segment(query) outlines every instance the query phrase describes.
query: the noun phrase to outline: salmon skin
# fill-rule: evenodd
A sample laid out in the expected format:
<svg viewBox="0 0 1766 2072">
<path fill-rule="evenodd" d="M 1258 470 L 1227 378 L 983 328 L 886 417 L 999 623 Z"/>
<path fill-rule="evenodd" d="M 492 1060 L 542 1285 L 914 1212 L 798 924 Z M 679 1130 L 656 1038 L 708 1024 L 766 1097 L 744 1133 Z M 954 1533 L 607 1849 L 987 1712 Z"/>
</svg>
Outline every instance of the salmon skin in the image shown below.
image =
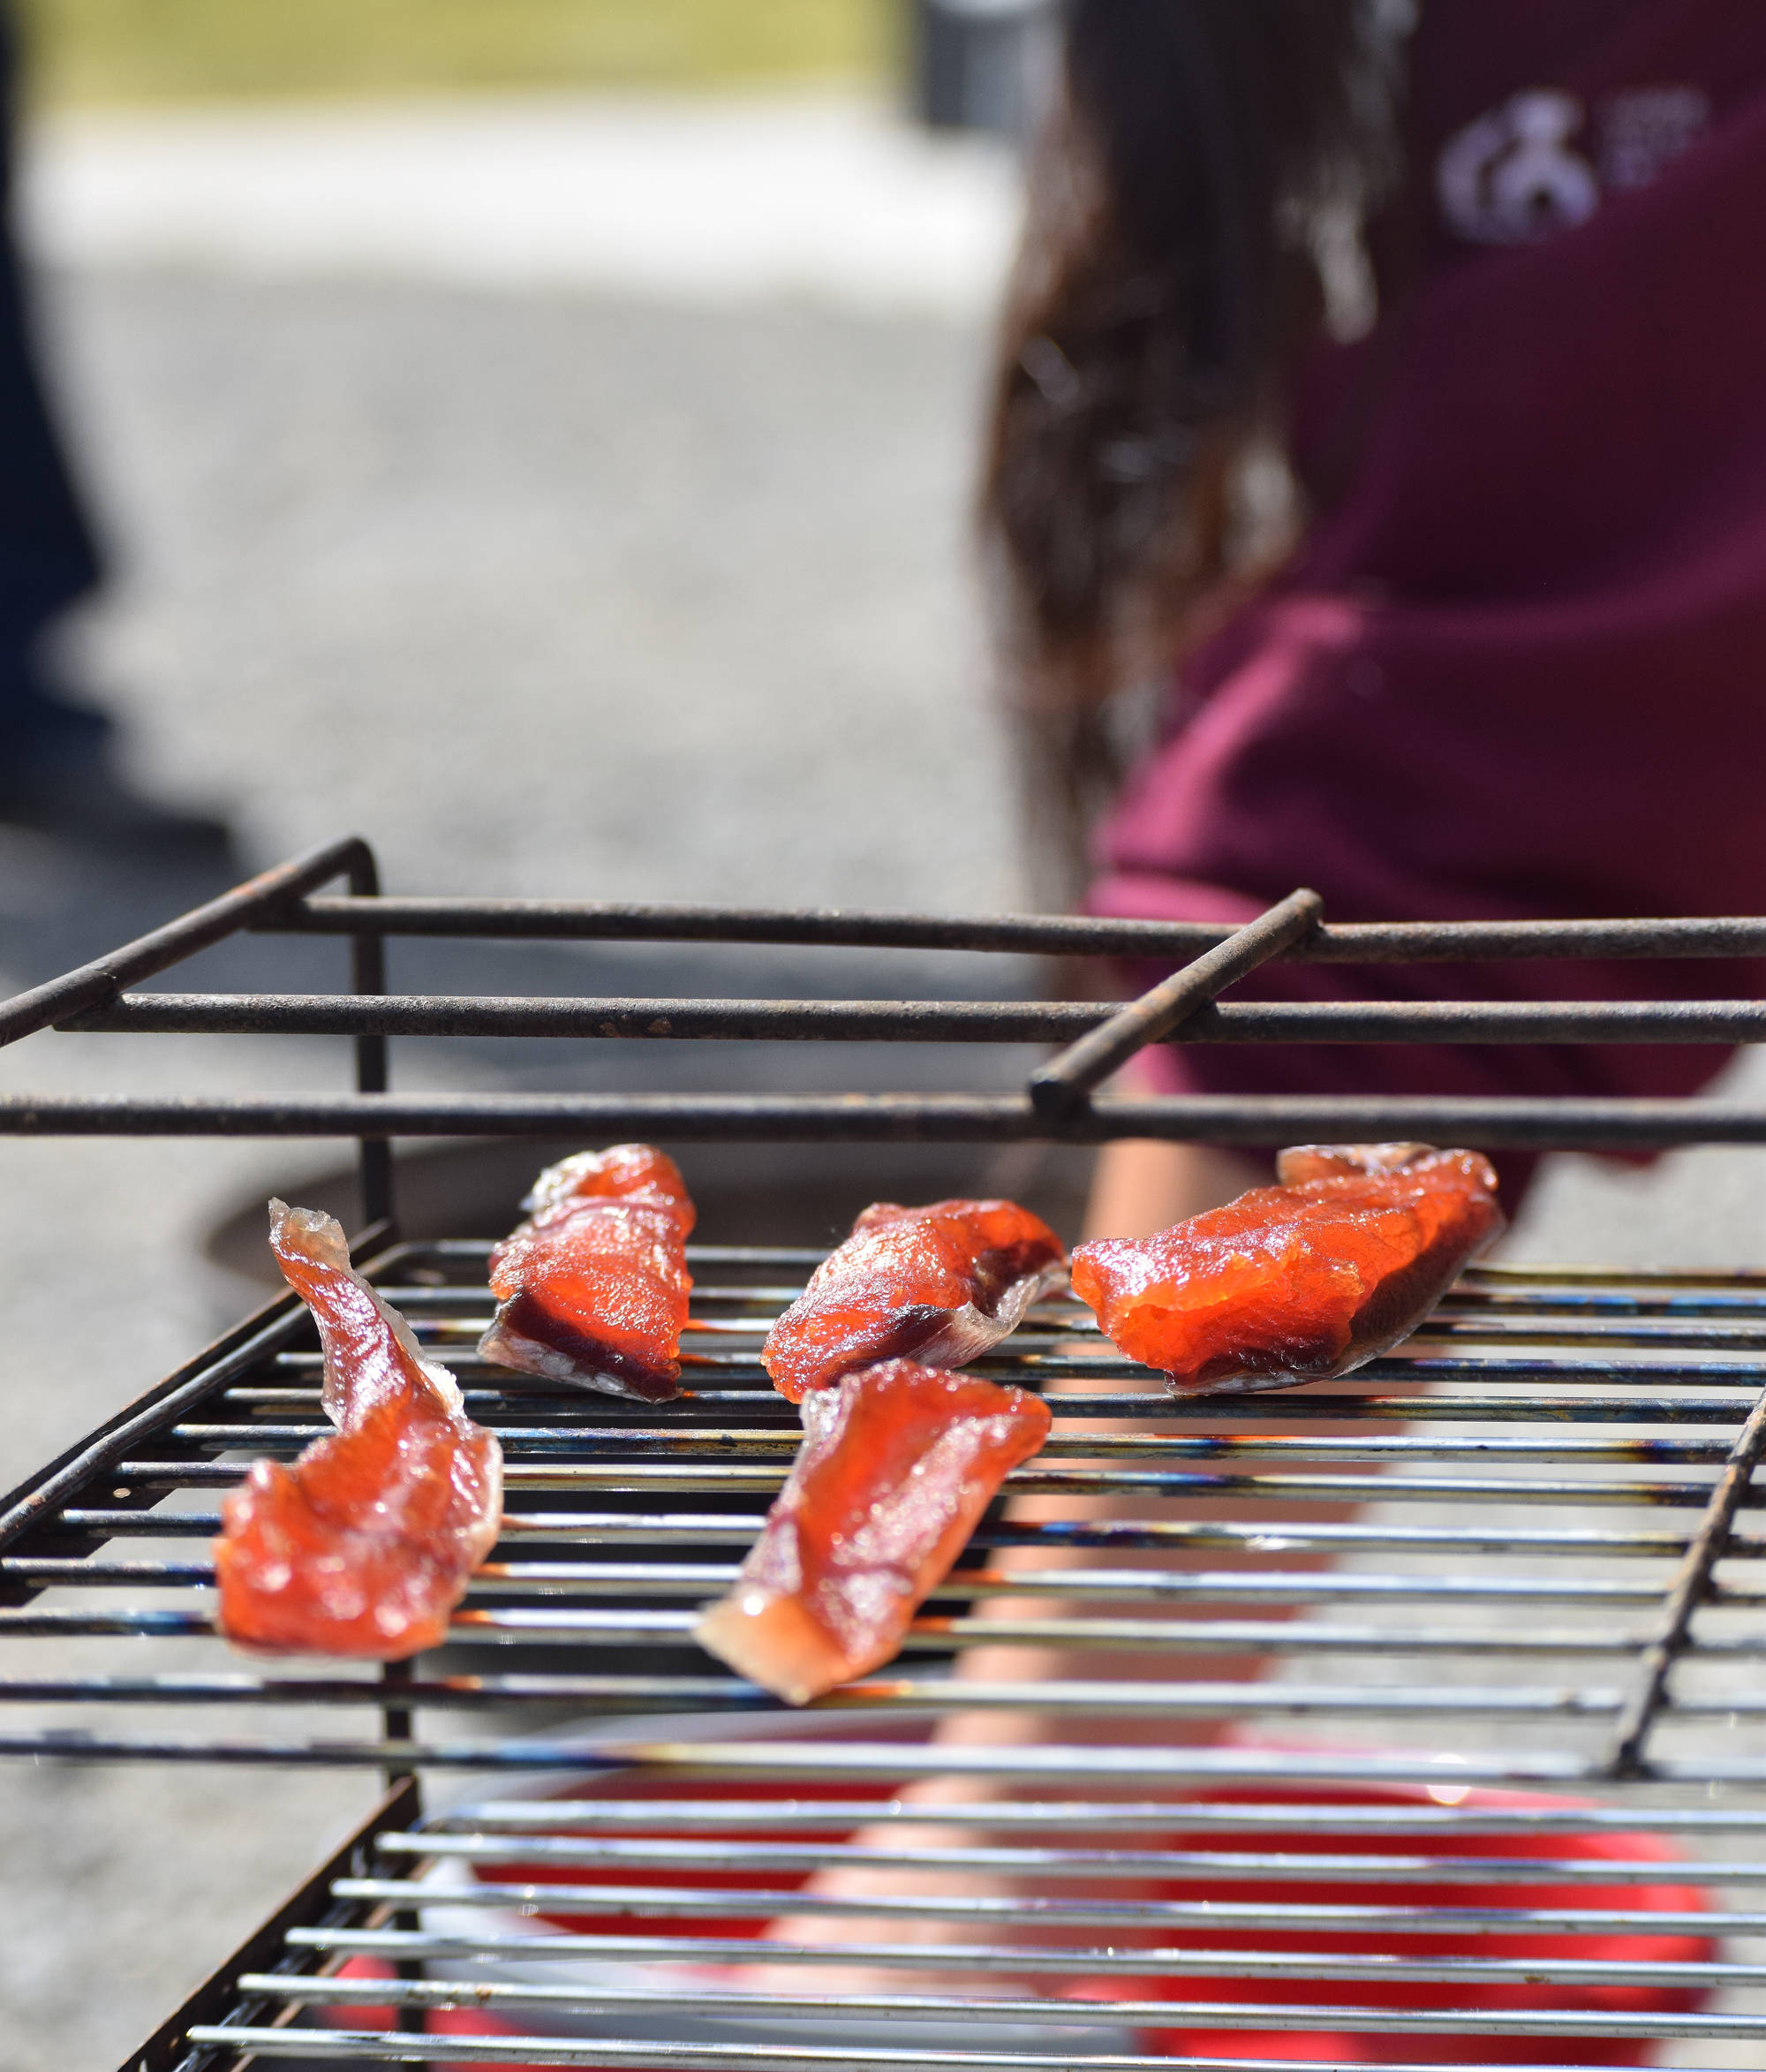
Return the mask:
<svg viewBox="0 0 1766 2072">
<path fill-rule="evenodd" d="M 1017 1388 L 900 1359 L 851 1373 L 803 1401 L 804 1439 L 793 1468 L 728 1595 L 706 1609 L 694 1632 L 702 1645 L 742 1674 L 796 1705 L 893 1659 L 923 1599 L 944 1579 L 1008 1472 L 1038 1451 L 1050 1431 L 1050 1411 L 1040 1399 Z"/>
<path fill-rule="evenodd" d="M 490 1285 L 500 1306 L 478 1350 L 482 1357 L 521 1372 L 642 1401 L 662 1402 L 679 1394 L 679 1345 L 691 1282 L 685 1263 L 685 1244 L 697 1215 L 678 1169 L 668 1157 L 648 1145 L 625 1145 L 570 1157 L 542 1173 L 523 1206 L 531 1214 L 490 1255 Z"/>
<path fill-rule="evenodd" d="M 761 1360 L 778 1390 L 795 1403 L 857 1367 L 888 1359 L 909 1358 L 936 1367 L 960 1367 L 1008 1335 L 1033 1302 L 1061 1285 L 1067 1257 L 1060 1239 L 1042 1221 L 1011 1201 L 951 1199 L 918 1208 L 879 1202 L 860 1213 L 850 1236 L 816 1269 L 802 1296 L 778 1320 L 762 1348 Z"/>
<path fill-rule="evenodd" d="M 261 1460 L 223 1504 L 223 1531 L 214 1544 L 223 1633 L 243 1647 L 397 1660 L 441 1643 L 469 1577 L 496 1542 L 502 1515 L 502 1456 L 497 1439 L 466 1418 L 457 1382 L 445 1368 L 425 1360 L 405 1322 L 351 1267 L 345 1236 L 333 1217 L 271 1201 L 271 1244 L 287 1280 L 313 1312 L 324 1352 L 322 1407 L 339 1432 L 310 1444 L 291 1466 Z"/>
<path fill-rule="evenodd" d="M 1128 1357 L 1165 1372 L 1173 1393 L 1276 1388 L 1341 1374 L 1388 1350 L 1415 1329 L 1459 1272 L 1506 1227 L 1490 1163 L 1475 1152 L 1400 1145 L 1294 1147 L 1279 1154 L 1277 1186 L 1258 1189 L 1145 1240 L 1101 1240 L 1075 1247 L 1072 1266 L 1073 1290 L 1094 1311 L 1105 1333 Z"/>
</svg>

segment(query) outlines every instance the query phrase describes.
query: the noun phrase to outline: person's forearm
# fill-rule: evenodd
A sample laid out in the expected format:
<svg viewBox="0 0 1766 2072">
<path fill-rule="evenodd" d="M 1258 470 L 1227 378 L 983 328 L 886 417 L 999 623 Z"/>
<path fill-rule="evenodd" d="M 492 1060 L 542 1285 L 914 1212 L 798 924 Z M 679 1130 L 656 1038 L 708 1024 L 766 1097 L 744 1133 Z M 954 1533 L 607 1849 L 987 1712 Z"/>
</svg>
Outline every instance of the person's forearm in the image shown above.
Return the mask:
<svg viewBox="0 0 1766 2072">
<path fill-rule="evenodd" d="M 1099 1155 L 1085 1218 L 1085 1236 L 1143 1236 L 1214 1206 L 1266 1177 L 1252 1161 L 1206 1147 L 1135 1140 L 1111 1144 Z M 1104 1647 L 1075 1648 L 1023 1641 L 965 1648 L 954 1671 L 960 1682 L 1043 1684 L 1056 1681 L 1143 1681 L 1168 1675 L 1174 1660 L 1181 1663 L 1184 1682 L 1242 1682 L 1260 1672 L 1261 1657 L 1243 1647 L 1187 1648 L 1181 1656 Z M 1257 1556 L 1229 1548 L 1177 1552 L 1037 1546 L 1003 1550 L 991 1566 L 1005 1576 L 1124 1569 L 1175 1576 L 1205 1568 L 1217 1572 L 1260 1565 Z M 1146 1515 L 1146 1499 L 1126 1495 L 1093 1498 L 1018 1497 L 1006 1513 L 1011 1524 L 1132 1522 Z M 1048 1731 L 1048 1719 L 1004 1708 L 951 1715 L 940 1738 L 982 1743 L 1017 1741 Z M 1003 1622 L 1083 1617 L 1085 1602 L 1055 1596 L 1033 1599 L 1002 1594 L 983 1600 L 977 1617 Z M 1205 1738 L 1211 1729 L 1206 1719 L 1145 1716 L 1116 1718 L 1102 1723 L 1108 1737 L 1133 1740 Z M 1336 1522 L 1354 1514 L 1351 1505 L 1284 1501 L 1257 1504 L 1257 1520 L 1285 1524 Z M 1186 1505 L 1186 1520 L 1243 1519 L 1244 1501 L 1214 1499 Z M 1063 1419 L 1057 1428 L 1063 1437 L 1113 1436 L 1121 1430 L 1117 1422 Z M 1068 1382 L 1068 1391 L 1117 1392 L 1120 1378 Z M 1186 1433 L 1226 1435 L 1218 1419 L 1183 1424 Z M 1330 1557 L 1302 1553 L 1288 1557 L 1293 1568 L 1323 1567 Z M 1323 1428 L 1295 1418 L 1283 1436 L 1302 1437 Z"/>
<path fill-rule="evenodd" d="M 1099 1152 L 1093 1172 L 1083 1230 L 1083 1238 L 1146 1236 L 1228 1200 L 1249 1188 L 1269 1181 L 1270 1168 L 1251 1157 L 1209 1146 L 1127 1138 L 1106 1145 Z"/>
</svg>

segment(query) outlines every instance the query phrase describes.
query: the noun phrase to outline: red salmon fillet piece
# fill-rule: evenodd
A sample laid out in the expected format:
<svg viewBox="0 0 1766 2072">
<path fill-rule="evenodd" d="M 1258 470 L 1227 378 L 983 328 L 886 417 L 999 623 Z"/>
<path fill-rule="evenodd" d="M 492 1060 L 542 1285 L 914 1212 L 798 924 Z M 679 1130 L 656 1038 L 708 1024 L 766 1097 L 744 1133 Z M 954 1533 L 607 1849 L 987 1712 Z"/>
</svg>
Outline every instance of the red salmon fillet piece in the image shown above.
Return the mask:
<svg viewBox="0 0 1766 2072">
<path fill-rule="evenodd" d="M 1016 1388 L 899 1359 L 847 1375 L 803 1403 L 804 1437 L 794 1466 L 728 1595 L 706 1609 L 695 1630 L 701 1645 L 741 1673 L 796 1705 L 892 1660 L 918 1607 L 946 1576 L 1008 1471 L 1038 1453 L 1050 1431 L 1050 1412 L 1041 1399 Z"/>
<path fill-rule="evenodd" d="M 223 1530 L 213 1545 L 220 1593 L 218 1624 L 229 1639 L 253 1649 L 400 1660 L 443 1640 L 449 1614 L 498 1536 L 502 1509 L 502 1458 L 497 1439 L 466 1418 L 457 1385 L 447 1370 L 425 1360 L 404 1320 L 351 1269 L 342 1229 L 330 1216 L 271 1202 L 272 1244 L 285 1277 L 313 1312 L 324 1352 L 323 1406 L 339 1433 L 310 1444 L 291 1466 L 260 1460 L 223 1503 Z"/>
<path fill-rule="evenodd" d="M 1042 1220 L 1008 1201 L 949 1199 L 917 1208 L 881 1202 L 861 1212 L 849 1237 L 817 1268 L 802 1296 L 780 1317 L 765 1342 L 760 1359 L 780 1392 L 794 1402 L 858 1367 L 886 1359 L 911 1358 L 930 1366 L 959 1367 L 1007 1336 L 1032 1303 L 1061 1284 L 1066 1253 L 1059 1238 Z"/>
<path fill-rule="evenodd" d="M 1388 1350 L 1415 1328 L 1460 1272 L 1505 1226 L 1491 1165 L 1476 1152 L 1394 1146 L 1298 1147 L 1280 1154 L 1275 1187 L 1260 1188 L 1147 1239 L 1097 1241 L 1075 1248 L 1072 1264 L 1073 1289 L 1095 1312 L 1105 1333 L 1128 1357 L 1165 1372 L 1174 1394 L 1221 1388 L 1269 1388 L 1341 1374 Z"/>
<path fill-rule="evenodd" d="M 519 1371 L 643 1401 L 664 1401 L 679 1394 L 679 1343 L 692 1283 L 685 1265 L 685 1244 L 697 1215 L 679 1171 L 668 1157 L 650 1146 L 627 1145 L 571 1157 L 543 1172 L 522 1206 L 532 1213 L 490 1255 L 490 1285 L 500 1306 L 478 1350 L 483 1357 Z"/>
</svg>

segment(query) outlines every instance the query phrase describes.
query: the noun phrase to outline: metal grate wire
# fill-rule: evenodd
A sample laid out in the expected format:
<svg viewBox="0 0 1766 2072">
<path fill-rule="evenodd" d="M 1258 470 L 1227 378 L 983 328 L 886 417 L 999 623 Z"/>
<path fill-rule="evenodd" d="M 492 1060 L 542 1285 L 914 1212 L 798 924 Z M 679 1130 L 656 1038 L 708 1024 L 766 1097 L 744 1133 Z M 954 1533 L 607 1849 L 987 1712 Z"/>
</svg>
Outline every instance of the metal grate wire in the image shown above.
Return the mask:
<svg viewBox="0 0 1766 2072">
<path fill-rule="evenodd" d="M 1301 890 L 1241 929 L 1096 919 L 383 897 L 366 843 L 332 843 L 0 1009 L 0 1045 L 55 1029 L 342 1036 L 354 1049 L 352 1094 L 0 1097 L 0 1133 L 356 1136 L 378 1282 L 460 1379 L 509 1460 L 505 1531 L 435 1655 L 382 1675 L 337 1664 L 252 1664 L 214 1635 L 209 1549 L 220 1495 L 257 1456 L 291 1456 L 321 1431 L 314 1332 L 291 1300 L 271 1305 L 0 1502 L 0 1756 L 379 1770 L 391 1788 L 378 1814 L 128 2062 L 132 2072 L 215 2072 L 251 2062 L 733 2068 L 1620 2064 L 1766 2068 L 1766 1524 L 1755 1473 L 1766 1438 L 1766 1274 L 1487 1267 L 1470 1271 L 1412 1342 L 1344 1381 L 1295 1393 L 1172 1402 L 1067 1303 L 1051 1303 L 979 1371 L 1042 1389 L 1057 1421 L 888 1668 L 792 1715 L 692 1647 L 696 1607 L 726 1586 L 796 1448 L 796 1422 L 758 1367 L 758 1340 L 818 1254 L 698 1247 L 688 1395 L 650 1409 L 508 1376 L 472 1351 L 489 1310 L 485 1243 L 390 1244 L 392 1136 L 1092 1142 L 1128 1135 L 1251 1144 L 1404 1136 L 1537 1149 L 1766 1141 L 1766 1109 L 1713 1100 L 1091 1098 L 1112 1067 L 1144 1042 L 1736 1043 L 1766 1035 L 1766 1007 L 1726 979 L 1709 999 L 1604 1001 L 1219 1002 L 1221 989 L 1266 959 L 1400 965 L 1577 957 L 1766 959 L 1766 919 L 1335 924 Z M 393 934 L 1121 956 L 1185 967 L 1126 1008 L 1061 1001 L 654 1000 L 389 994 L 383 943 Z M 393 1093 L 389 1041 L 408 1035 L 1066 1044 L 1018 1093 Z M 240 929 L 346 938 L 349 993 L 155 993 L 146 983 Z"/>
<path fill-rule="evenodd" d="M 396 2062 L 449 2062 L 691 2066 L 1166 2064 L 1287 2050 L 1283 2037 L 1379 2038 L 1378 2053 L 1569 2063 L 1671 2044 L 1687 2065 L 1766 2061 L 1766 1524 L 1749 1481 L 1766 1279 L 1490 1267 L 1471 1270 L 1415 1340 L 1345 1381 L 1304 1392 L 1178 1402 L 1150 1390 L 1068 1302 L 1047 1304 L 983 1372 L 1044 1389 L 1057 1416 L 1050 1448 L 1008 1484 L 1046 1515 L 995 1517 L 925 1613 L 900 1663 L 795 1716 L 689 1646 L 695 1607 L 725 1586 L 794 1450 L 795 1416 L 766 1386 L 757 1347 L 815 1254 L 698 1247 L 688 1395 L 656 1409 L 549 1388 L 479 1362 L 485 1245 L 458 1243 L 392 1248 L 374 1271 L 504 1443 L 509 1463 L 506 1532 L 456 1619 L 450 1645 L 400 1686 L 410 1735 L 381 1730 L 384 1685 L 364 1672 L 249 1664 L 211 1635 L 213 1499 L 255 1455 L 291 1456 L 319 1431 L 316 1341 L 304 1314 L 286 1313 L 73 1491 L 0 1562 L 0 1751 L 79 1760 L 347 1764 L 430 1773 L 435 1810 L 388 1828 L 235 1985 L 228 2015 L 189 2024 L 170 2064 Z M 1109 1655 L 1104 1673 L 962 1674 L 976 1650 L 1010 1643 Z M 1036 1718 L 1032 1739 L 939 1741 L 940 1721 Z M 62 1666 L 31 1675 L 30 1643 L 49 1637 Z M 1611 1853 L 1647 1835 L 1666 1859 Z M 1135 1515 L 1087 1517 L 1100 1494 Z"/>
</svg>

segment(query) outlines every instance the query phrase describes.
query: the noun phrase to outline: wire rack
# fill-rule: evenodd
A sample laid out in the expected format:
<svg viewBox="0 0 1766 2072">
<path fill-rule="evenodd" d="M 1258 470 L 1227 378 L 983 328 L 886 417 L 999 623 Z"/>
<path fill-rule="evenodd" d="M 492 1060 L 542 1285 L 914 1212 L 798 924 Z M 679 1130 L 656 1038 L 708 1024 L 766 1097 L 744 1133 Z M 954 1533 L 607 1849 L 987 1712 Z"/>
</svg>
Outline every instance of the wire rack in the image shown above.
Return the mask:
<svg viewBox="0 0 1766 2072">
<path fill-rule="evenodd" d="M 1075 1304 L 1049 1303 L 980 1372 L 1041 1389 L 1057 1421 L 889 1668 L 793 1715 L 691 1647 L 695 1609 L 726 1586 L 796 1448 L 796 1420 L 758 1366 L 758 1342 L 818 1253 L 699 1246 L 683 1397 L 655 1408 L 564 1391 L 479 1363 L 487 1244 L 378 1241 L 370 1271 L 461 1382 L 508 1459 L 506 1530 L 438 1654 L 390 1672 L 245 1661 L 214 1637 L 208 1538 L 247 1459 L 291 1456 L 320 1432 L 317 1341 L 303 1310 L 275 1303 L 30 1480 L 0 1509 L 0 1756 L 377 1768 L 389 1788 L 377 1816 L 128 2063 L 146 2072 L 272 2061 L 694 2067 L 1633 2063 L 1742 2068 L 1766 2060 L 1766 1532 L 1752 1475 L 1766 1439 L 1766 1274 L 1475 1267 L 1399 1354 L 1302 1394 L 1174 1401 L 1115 1354 Z M 4 1009 L 0 1035 L 57 1025 L 326 1030 L 356 1042 L 359 1091 L 328 1100 L 7 1101 L 0 1128 L 363 1135 L 368 1209 L 389 1210 L 391 1134 L 1038 1137 L 1431 1135 L 1488 1143 L 1691 1142 L 1766 1137 L 1766 1115 L 1704 1102 L 1113 1101 L 1091 1092 L 1138 1042 L 1302 1012 L 1210 1003 L 1264 956 L 1761 955 L 1766 922 L 1736 921 L 1326 931 L 1305 894 L 1241 932 L 1108 924 L 380 900 L 360 845 L 336 845 Z M 1187 960 L 1174 979 L 1121 1012 L 1050 1003 L 376 1000 L 381 937 L 396 930 L 1113 949 Z M 387 1031 L 562 1032 L 873 1034 L 888 1016 L 906 1038 L 985 1021 L 986 1040 L 1068 1040 L 1022 1096 L 400 1096 L 387 1091 Z M 138 982 L 239 925 L 351 934 L 356 996 L 141 994 Z M 1518 1014 L 1578 1039 L 1739 1040 L 1755 1003 L 1527 1010 L 1443 1003 L 1456 1041 Z M 1379 1009 L 1332 1009 L 1355 1040 L 1383 1025 Z"/>
</svg>

